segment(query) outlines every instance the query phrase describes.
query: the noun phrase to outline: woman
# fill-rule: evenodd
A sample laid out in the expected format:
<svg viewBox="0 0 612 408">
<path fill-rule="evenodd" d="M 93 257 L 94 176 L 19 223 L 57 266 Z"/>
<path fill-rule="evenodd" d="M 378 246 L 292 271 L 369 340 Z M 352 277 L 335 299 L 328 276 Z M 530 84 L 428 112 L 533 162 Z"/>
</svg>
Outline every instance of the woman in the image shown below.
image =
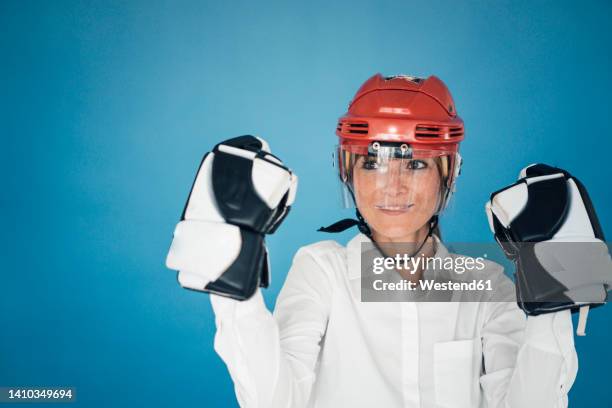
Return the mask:
<svg viewBox="0 0 612 408">
<path fill-rule="evenodd" d="M 211 301 L 216 317 L 215 349 L 228 366 L 240 405 L 244 407 L 517 407 L 566 407 L 567 393 L 577 373 L 577 358 L 573 342 L 572 324 L 569 310 L 527 318 L 514 301 L 444 302 L 362 302 L 361 244 L 412 243 L 410 248 L 390 251 L 410 255 L 423 254 L 434 258 L 459 257 L 449 252 L 441 241 L 436 219 L 449 201 L 460 166 L 458 147 L 463 137 L 463 126 L 446 86 L 434 76 L 424 79 L 405 76 L 385 77 L 376 74 L 361 87 L 337 127 L 339 175 L 357 209 L 358 221 L 344 220 L 322 230 L 334 232 L 356 224 L 360 231 L 345 247 L 330 239 L 300 248 L 296 255 L 272 314 L 267 310 L 259 290 L 245 302 L 211 294 Z M 514 289 L 498 264 L 486 261 L 482 275 L 493 281 L 500 299 L 513 297 Z M 435 272 L 418 266 L 401 274 L 404 279 L 416 282 Z"/>
</svg>

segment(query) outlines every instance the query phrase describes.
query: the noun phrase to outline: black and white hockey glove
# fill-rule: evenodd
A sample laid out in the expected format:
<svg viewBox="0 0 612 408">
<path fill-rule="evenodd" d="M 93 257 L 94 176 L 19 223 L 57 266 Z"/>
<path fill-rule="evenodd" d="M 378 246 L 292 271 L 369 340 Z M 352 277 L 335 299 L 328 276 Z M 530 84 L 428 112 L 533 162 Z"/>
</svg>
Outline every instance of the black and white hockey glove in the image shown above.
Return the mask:
<svg viewBox="0 0 612 408">
<path fill-rule="evenodd" d="M 507 257 L 515 263 L 515 281 L 518 305 L 530 316 L 566 309 L 581 310 L 577 333 L 583 336 L 589 306 L 597 306 L 605 303 L 608 289 L 612 286 L 612 263 L 602 230 L 587 192 L 580 181 L 564 170 L 543 164 L 535 164 L 522 169 L 517 182 L 491 194 L 490 201 L 486 203 L 486 211 L 491 229 Z"/>
<path fill-rule="evenodd" d="M 297 177 L 276 157 L 269 152 L 269 147 L 263 139 L 248 135 L 229 139 L 216 145 L 213 150 L 205 155 L 201 163 L 180 221 L 175 228 L 173 240 L 166 261 L 167 267 L 178 271 L 178 282 L 185 288 L 214 293 L 240 300 L 248 299 L 254 294 L 258 286 L 267 287 L 269 283 L 269 266 L 264 236 L 275 231 L 287 214 L 294 199 L 297 187 Z"/>
</svg>

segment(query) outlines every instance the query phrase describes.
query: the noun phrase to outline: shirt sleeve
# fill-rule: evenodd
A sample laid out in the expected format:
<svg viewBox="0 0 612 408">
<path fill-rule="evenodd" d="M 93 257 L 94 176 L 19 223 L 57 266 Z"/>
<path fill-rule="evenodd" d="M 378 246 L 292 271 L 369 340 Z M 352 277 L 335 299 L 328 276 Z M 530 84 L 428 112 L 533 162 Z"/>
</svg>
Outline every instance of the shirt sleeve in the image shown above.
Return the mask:
<svg viewBox="0 0 612 408">
<path fill-rule="evenodd" d="M 566 310 L 537 316 L 526 316 L 514 301 L 486 303 L 485 322 L 482 333 L 484 372 L 479 381 L 488 407 L 552 407 L 559 408 L 568 406 L 567 394 L 576 377 L 578 365 L 577 355 L 574 344 L 573 329 L 570 310 Z M 514 290 L 512 283 L 507 279 L 508 290 Z"/>
<path fill-rule="evenodd" d="M 332 288 L 328 273 L 315 259 L 307 248 L 302 248 L 296 254 L 284 285 L 278 297 L 274 314 L 269 313 L 259 289 L 253 297 L 243 302 L 214 295 L 210 296 L 214 312 L 217 331 L 215 337 L 214 347 L 227 366 L 235 386 L 236 396 L 241 407 L 261 407 L 270 408 L 303 407 L 307 404 L 315 378 L 315 368 L 328 319 Z"/>
</svg>

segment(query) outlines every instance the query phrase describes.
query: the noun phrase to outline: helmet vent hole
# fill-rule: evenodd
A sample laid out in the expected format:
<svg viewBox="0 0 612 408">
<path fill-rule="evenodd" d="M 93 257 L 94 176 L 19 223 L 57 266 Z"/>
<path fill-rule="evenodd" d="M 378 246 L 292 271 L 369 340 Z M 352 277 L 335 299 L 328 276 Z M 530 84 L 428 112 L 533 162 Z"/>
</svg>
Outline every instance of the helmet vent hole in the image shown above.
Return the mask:
<svg viewBox="0 0 612 408">
<path fill-rule="evenodd" d="M 428 125 L 416 125 L 415 137 L 418 139 L 425 139 L 429 140 L 438 138 L 443 139 L 459 137 L 463 136 L 463 127 L 447 127 Z"/>
<path fill-rule="evenodd" d="M 437 126 L 425 125 L 417 125 L 416 128 L 415 137 L 418 139 L 424 139 L 439 138 L 443 137 L 444 132 L 441 127 Z"/>
<path fill-rule="evenodd" d="M 452 137 L 458 137 L 463 136 L 463 128 L 461 127 L 453 127 L 449 129 L 449 136 Z"/>
<path fill-rule="evenodd" d="M 341 133 L 357 135 L 367 135 L 369 130 L 369 126 L 367 122 L 358 122 L 348 121 L 346 122 L 341 122 L 339 125 L 339 129 Z"/>
</svg>

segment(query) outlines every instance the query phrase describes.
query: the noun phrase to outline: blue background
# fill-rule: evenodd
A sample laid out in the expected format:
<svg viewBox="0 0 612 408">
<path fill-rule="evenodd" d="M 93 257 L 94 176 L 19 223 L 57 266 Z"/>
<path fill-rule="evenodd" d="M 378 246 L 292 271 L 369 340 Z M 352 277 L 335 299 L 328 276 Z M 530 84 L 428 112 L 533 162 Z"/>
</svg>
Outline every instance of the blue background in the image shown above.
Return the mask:
<svg viewBox="0 0 612 408">
<path fill-rule="evenodd" d="M 492 241 L 482 207 L 490 192 L 514 180 L 521 166 L 538 160 L 568 168 L 588 186 L 604 229 L 612 233 L 609 109 L 612 90 L 612 49 L 609 2 L 509 2 L 399 1 L 219 2 L 171 1 L 0 1 L 0 98 L 2 239 L 0 301 L 0 385 L 76 385 L 80 406 L 235 406 L 233 386 L 224 366 L 213 350 L 214 320 L 208 296 L 179 288 L 175 273 L 164 268 L 164 259 L 201 155 L 223 138 L 249 133 L 265 136 L 276 153 L 301 176 L 297 202 L 282 228 L 268 239 L 274 280 L 264 297 L 271 308 L 298 246 L 329 237 L 314 230 L 351 213 L 340 208 L 331 160 L 336 120 L 360 84 L 374 73 L 436 74 L 449 85 L 468 132 L 461 150 L 465 161 L 455 200 L 442 223 L 446 241 Z M 612 306 L 592 311 L 587 336 L 576 340 L 581 366 L 569 400 L 575 406 L 612 406 L 609 373 Z M 337 237 L 344 243 L 354 230 Z"/>
</svg>

